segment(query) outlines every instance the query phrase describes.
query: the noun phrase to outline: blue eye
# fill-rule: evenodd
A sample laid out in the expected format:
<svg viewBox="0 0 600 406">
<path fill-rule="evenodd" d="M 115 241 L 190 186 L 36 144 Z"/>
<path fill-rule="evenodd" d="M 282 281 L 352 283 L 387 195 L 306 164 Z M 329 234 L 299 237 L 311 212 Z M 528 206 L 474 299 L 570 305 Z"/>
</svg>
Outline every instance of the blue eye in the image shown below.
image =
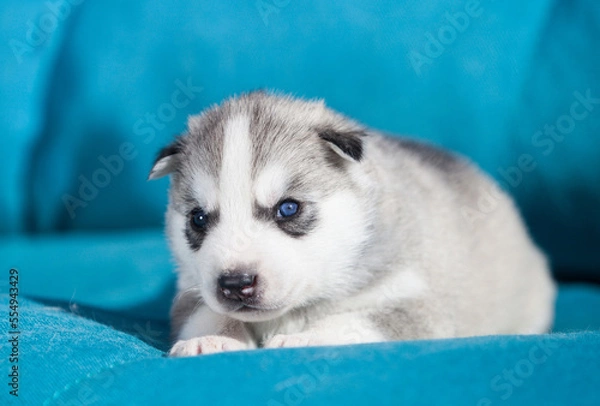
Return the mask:
<svg viewBox="0 0 600 406">
<path fill-rule="evenodd" d="M 285 218 L 290 217 L 296 214 L 298 210 L 298 203 L 291 201 L 284 201 L 279 205 L 277 213 L 277 217 L 280 218 Z"/>
<path fill-rule="evenodd" d="M 193 228 L 197 231 L 202 231 L 207 226 L 208 220 L 208 215 L 201 209 L 195 209 L 191 214 L 191 222 L 192 228 Z"/>
</svg>

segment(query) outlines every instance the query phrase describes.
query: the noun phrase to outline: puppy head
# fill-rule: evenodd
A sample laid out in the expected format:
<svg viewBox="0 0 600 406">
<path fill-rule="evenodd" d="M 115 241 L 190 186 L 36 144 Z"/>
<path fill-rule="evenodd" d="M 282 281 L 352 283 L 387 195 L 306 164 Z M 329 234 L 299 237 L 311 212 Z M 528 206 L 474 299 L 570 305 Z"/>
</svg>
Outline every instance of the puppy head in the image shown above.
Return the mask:
<svg viewBox="0 0 600 406">
<path fill-rule="evenodd" d="M 179 290 L 198 290 L 205 303 L 215 311 L 243 321 L 261 321 L 275 318 L 290 310 L 323 300 L 339 298 L 359 289 L 368 282 L 357 267 L 358 258 L 368 242 L 369 210 L 361 174 L 365 132 L 361 127 L 328 109 L 320 102 L 308 102 L 259 93 L 252 93 L 225 102 L 189 119 L 188 132 L 160 152 L 149 177 L 153 179 L 170 174 L 172 178 L 167 216 L 167 231 L 174 254 L 179 264 Z"/>
</svg>

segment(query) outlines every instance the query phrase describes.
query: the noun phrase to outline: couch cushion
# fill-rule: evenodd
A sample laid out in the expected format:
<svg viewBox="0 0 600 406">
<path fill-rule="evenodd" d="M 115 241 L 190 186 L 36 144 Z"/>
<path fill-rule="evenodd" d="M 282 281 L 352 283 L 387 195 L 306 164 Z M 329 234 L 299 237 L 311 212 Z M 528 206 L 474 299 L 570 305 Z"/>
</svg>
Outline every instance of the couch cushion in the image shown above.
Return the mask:
<svg viewBox="0 0 600 406">
<path fill-rule="evenodd" d="M 21 275 L 20 290 L 26 296 L 88 306 L 107 311 L 155 320 L 167 320 L 171 301 L 174 296 L 175 281 L 174 264 L 168 251 L 163 233 L 158 230 L 112 233 L 80 233 L 57 234 L 47 236 L 0 238 L 0 269 L 16 268 Z"/>
<path fill-rule="evenodd" d="M 75 399 L 82 390 L 91 392 L 100 404 L 117 404 L 125 398 L 132 405 L 163 404 L 199 404 L 239 405 L 241 401 L 272 406 L 307 404 L 313 405 L 352 404 L 401 404 L 420 405 L 443 404 L 467 404 L 480 406 L 507 403 L 513 405 L 554 404 L 572 404 L 575 393 L 577 405 L 597 405 L 597 388 L 600 383 L 600 366 L 596 361 L 600 355 L 600 332 L 550 336 L 492 337 L 414 342 L 400 342 L 368 345 L 274 350 L 261 350 L 182 359 L 148 359 L 114 368 L 112 384 L 103 387 L 91 377 L 56 395 L 56 405 Z"/>
<path fill-rule="evenodd" d="M 18 303 L 18 335 L 10 333 L 11 329 L 5 328 L 1 347 L 3 355 L 3 392 L 0 396 L 3 405 L 9 399 L 16 399 L 8 394 L 7 384 L 10 380 L 7 376 L 12 370 L 13 365 L 18 367 L 18 400 L 23 401 L 7 404 L 42 404 L 46 399 L 51 400 L 54 393 L 76 384 L 87 377 L 95 377 L 101 384 L 107 382 L 99 378 L 116 366 L 125 363 L 160 357 L 162 352 L 132 335 L 124 333 L 90 319 L 84 318 L 55 306 L 46 306 L 30 301 L 19 294 Z M 8 355 L 13 343 L 6 341 L 16 336 L 18 362 L 9 361 Z M 0 298 L 1 309 L 9 309 L 9 296 L 5 293 L 1 293 Z M 145 325 L 140 324 L 139 330 L 144 329 Z"/>
<path fill-rule="evenodd" d="M 157 149 L 185 128 L 186 116 L 235 93 L 265 86 L 306 97 L 324 97 L 331 106 L 374 127 L 426 138 L 470 156 L 501 182 L 516 197 L 538 241 L 547 249 L 557 267 L 589 274 L 600 269 L 600 217 L 596 214 L 600 199 L 600 103 L 599 53 L 593 51 L 600 32 L 600 12 L 593 0 L 508 2 L 442 1 L 379 2 L 373 5 L 362 2 L 247 2 L 233 6 L 228 3 L 185 0 L 174 5 L 156 1 L 110 2 L 83 2 L 72 8 L 52 40 L 61 40 L 52 65 L 36 66 L 42 79 L 32 83 L 31 69 L 9 69 L 3 79 L 12 90 L 27 82 L 40 97 L 24 99 L 5 92 L 0 107 L 8 118 L 31 116 L 26 137 L 16 125 L 5 126 L 7 149 L 15 152 L 2 176 L 5 182 L 0 200 L 10 215 L 2 217 L 0 229 L 19 229 L 15 224 L 37 231 L 109 229 L 160 225 L 166 201 L 166 180 L 146 184 L 145 178 Z M 38 12 L 23 8 L 16 16 L 22 24 L 12 25 L 9 35 L 20 38 L 28 20 L 40 18 L 49 11 L 40 3 Z M 545 130 L 546 125 L 560 128 L 555 135 Z M 49 52 L 57 47 L 38 47 L 37 52 Z M 17 62 L 11 54 L 8 62 L 13 68 Z"/>
<path fill-rule="evenodd" d="M 457 339 L 413 341 L 347 346 L 270 350 L 257 350 L 181 359 L 165 359 L 161 351 L 131 335 L 53 306 L 46 306 L 20 298 L 19 373 L 19 399 L 26 404 L 62 405 L 117 404 L 145 405 L 150 404 L 237 404 L 251 400 L 253 404 L 281 405 L 314 404 L 467 404 L 480 405 L 501 404 L 508 400 L 512 404 L 569 404 L 576 392 L 578 405 L 596 404 L 596 389 L 600 383 L 600 332 L 584 331 L 537 336 L 494 336 Z M 128 323 L 147 343 L 156 344 L 146 325 L 127 317 L 118 322 L 115 317 L 110 324 L 120 329 Z M 0 307 L 8 307 L 8 295 L 1 294 Z M 576 308 L 594 304 L 581 301 Z M 595 326 L 600 326 L 597 313 Z M 596 289 L 596 305 L 600 296 Z"/>
<path fill-rule="evenodd" d="M 30 239 L 0 240 L 0 265 L 4 270 L 18 264 L 19 276 L 21 378 L 22 399 L 32 404 L 63 404 L 78 405 L 95 399 L 101 404 L 113 404 L 118 397 L 130 394 L 133 404 L 176 402 L 190 402 L 193 396 L 207 401 L 221 397 L 225 404 L 239 401 L 238 393 L 246 393 L 275 404 L 287 404 L 298 398 L 324 402 L 349 396 L 368 396 L 385 401 L 393 397 L 403 400 L 430 402 L 435 396 L 457 402 L 461 393 L 476 403 L 481 397 L 498 404 L 509 391 L 506 381 L 491 382 L 507 368 L 529 368 L 523 360 L 532 348 L 549 348 L 552 352 L 547 361 L 537 366 L 523 387 L 514 385 L 510 401 L 525 402 L 542 395 L 541 400 L 556 398 L 560 404 L 567 394 L 560 391 L 560 382 L 581 391 L 583 405 L 599 375 L 594 358 L 600 345 L 600 288 L 592 285 L 563 285 L 559 292 L 554 333 L 549 337 L 497 337 L 384 344 L 326 349 L 303 349 L 278 352 L 260 351 L 187 360 L 163 360 L 162 353 L 169 347 L 167 314 L 173 293 L 173 272 L 160 231 L 93 236 L 84 234 Z M 10 286 L 7 277 L 0 282 L 0 292 L 7 292 Z M 8 294 L 0 295 L 0 307 L 8 308 Z M 26 296 L 51 297 L 37 303 L 29 301 Z M 328 370 L 321 379 L 318 371 L 325 366 Z M 238 391 L 226 391 L 234 381 Z M 451 375 L 440 365 L 453 366 Z M 553 388 L 546 393 L 544 382 Z M 422 390 L 435 386 L 438 391 Z M 373 389 L 362 394 L 365 388 Z"/>
</svg>

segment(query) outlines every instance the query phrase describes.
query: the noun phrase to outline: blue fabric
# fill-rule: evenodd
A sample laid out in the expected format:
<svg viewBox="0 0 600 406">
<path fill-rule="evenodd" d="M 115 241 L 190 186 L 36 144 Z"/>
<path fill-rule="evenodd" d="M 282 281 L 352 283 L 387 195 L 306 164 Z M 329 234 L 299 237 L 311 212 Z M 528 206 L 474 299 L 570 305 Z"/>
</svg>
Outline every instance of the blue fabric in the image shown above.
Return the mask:
<svg viewBox="0 0 600 406">
<path fill-rule="evenodd" d="M 173 264 L 161 231 L 168 181 L 144 182 L 157 150 L 185 128 L 186 117 L 233 94 L 259 88 L 275 89 L 300 96 L 325 98 L 329 105 L 375 128 L 425 138 L 469 156 L 514 195 L 536 240 L 550 255 L 557 276 L 600 277 L 600 73 L 599 69 L 600 5 L 594 0 L 469 1 L 465 0 L 351 1 L 342 2 L 266 0 L 229 3 L 204 0 L 145 1 L 3 0 L 0 57 L 0 150 L 2 157 L 0 184 L 0 308 L 8 311 L 9 268 L 19 269 L 20 337 L 20 398 L 10 397 L 3 380 L 0 404 L 218 404 L 261 403 L 270 405 L 379 403 L 388 404 L 596 404 L 600 375 L 600 290 L 587 284 L 561 286 L 554 333 L 546 336 L 508 336 L 221 354 L 191 359 L 166 359 L 162 355 L 168 344 L 168 309 L 174 293 Z M 0 346 L 3 379 L 8 380 L 9 329 L 5 327 Z M 483 200 L 475 209 L 484 214 L 491 202 Z"/>
<path fill-rule="evenodd" d="M 559 331 L 543 336 L 494 336 L 447 340 L 430 340 L 353 346 L 251 351 L 221 354 L 185 359 L 166 359 L 157 347 L 165 349 L 166 337 L 164 324 L 74 307 L 66 308 L 21 300 L 20 371 L 20 404 L 70 405 L 95 404 L 212 404 L 235 405 L 242 400 L 250 404 L 284 405 L 295 404 L 503 404 L 571 404 L 575 392 L 577 405 L 596 405 L 600 379 L 600 331 L 589 331 L 600 327 L 600 316 L 597 311 L 583 311 L 587 318 L 579 318 L 579 324 L 565 323 L 577 331 L 567 333 Z M 560 293 L 557 324 L 565 324 L 564 316 L 600 305 L 600 289 L 571 286 Z M 0 307 L 7 308 L 8 295 L 0 295 Z M 562 300 L 563 296 L 579 297 L 580 301 Z M 4 341 L 1 353 L 7 353 Z"/>
<path fill-rule="evenodd" d="M 117 311 L 137 317 L 144 317 L 155 320 L 166 319 L 174 292 L 175 277 L 173 264 L 162 232 L 155 230 L 112 233 L 75 233 L 48 236 L 0 238 L 0 269 L 17 268 L 21 275 L 20 292 L 30 297 L 82 304 L 111 312 Z"/>
<path fill-rule="evenodd" d="M 564 285 L 560 291 L 553 335 L 521 337 L 510 336 L 381 344 L 376 345 L 276 351 L 253 351 L 241 354 L 224 354 L 189 360 L 166 360 L 161 356 L 168 347 L 168 308 L 173 292 L 173 274 L 162 232 L 155 231 L 93 235 L 81 234 L 0 240 L 0 266 L 5 270 L 16 264 L 19 270 L 21 379 L 20 386 L 22 404 L 80 405 L 85 404 L 123 404 L 119 399 L 127 399 L 127 404 L 195 404 L 200 400 L 207 405 L 220 398 L 219 404 L 239 404 L 240 396 L 273 405 L 294 403 L 296 398 L 318 403 L 376 400 L 395 404 L 399 399 L 414 404 L 448 403 L 477 404 L 482 397 L 498 405 L 509 395 L 510 404 L 564 404 L 574 390 L 579 392 L 578 404 L 594 404 L 600 371 L 598 360 L 600 346 L 600 288 L 592 285 Z M 530 373 L 526 361 L 530 350 L 547 342 L 551 354 Z M 518 366 L 524 378 L 509 386 L 503 373 Z M 5 294 L 0 297 L 0 308 L 7 309 L 9 297 Z M 0 291 L 9 292 L 7 278 L 0 282 Z M 7 340 L 2 341 L 0 353 L 7 354 Z M 25 299 L 34 296 L 40 304 Z M 504 378 L 491 384 L 498 374 Z M 0 398 L 11 400 L 5 391 Z M 536 353 L 534 359 L 544 356 Z"/>
</svg>

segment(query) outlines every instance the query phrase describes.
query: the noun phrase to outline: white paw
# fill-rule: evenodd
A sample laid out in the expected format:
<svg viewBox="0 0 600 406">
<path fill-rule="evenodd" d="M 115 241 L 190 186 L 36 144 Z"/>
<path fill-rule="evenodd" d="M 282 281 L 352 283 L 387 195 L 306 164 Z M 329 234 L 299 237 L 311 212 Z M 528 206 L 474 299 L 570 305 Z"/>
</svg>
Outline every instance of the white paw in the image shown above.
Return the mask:
<svg viewBox="0 0 600 406">
<path fill-rule="evenodd" d="M 371 331 L 366 329 L 356 328 L 349 326 L 334 331 L 324 330 L 312 331 L 286 335 L 284 334 L 278 334 L 267 340 L 264 344 L 263 348 L 301 347 L 312 346 L 320 346 L 343 345 L 385 341 L 384 337 L 375 331 Z"/>
<path fill-rule="evenodd" d="M 169 353 L 169 357 L 185 357 L 194 356 L 202 354 L 209 354 L 230 351 L 237 351 L 246 349 L 248 347 L 242 342 L 232 338 L 221 336 L 205 336 L 201 337 L 198 337 L 187 340 L 180 340 L 172 347 Z"/>
<path fill-rule="evenodd" d="M 323 345 L 325 344 L 325 340 L 321 340 L 316 337 L 312 334 L 308 333 L 300 333 L 296 334 L 289 334 L 291 335 L 279 334 L 274 336 L 265 342 L 264 348 L 283 348 L 301 347 Z"/>
</svg>

